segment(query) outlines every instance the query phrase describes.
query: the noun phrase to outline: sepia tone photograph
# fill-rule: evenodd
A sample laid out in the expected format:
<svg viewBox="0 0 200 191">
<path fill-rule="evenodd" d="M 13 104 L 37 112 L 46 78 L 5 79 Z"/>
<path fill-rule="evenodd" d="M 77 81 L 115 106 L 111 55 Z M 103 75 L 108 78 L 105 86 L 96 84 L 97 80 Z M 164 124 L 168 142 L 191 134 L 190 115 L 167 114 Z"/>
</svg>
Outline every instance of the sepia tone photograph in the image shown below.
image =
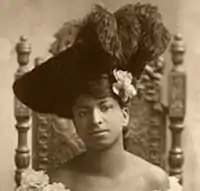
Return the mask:
<svg viewBox="0 0 200 191">
<path fill-rule="evenodd" d="M 200 86 L 199 82 L 200 70 L 200 43 L 199 39 L 200 27 L 200 4 L 198 0 L 61 0 L 55 1 L 51 0 L 0 0 L 0 79 L 0 191 L 156 191 L 200 191 L 200 147 Z"/>
</svg>

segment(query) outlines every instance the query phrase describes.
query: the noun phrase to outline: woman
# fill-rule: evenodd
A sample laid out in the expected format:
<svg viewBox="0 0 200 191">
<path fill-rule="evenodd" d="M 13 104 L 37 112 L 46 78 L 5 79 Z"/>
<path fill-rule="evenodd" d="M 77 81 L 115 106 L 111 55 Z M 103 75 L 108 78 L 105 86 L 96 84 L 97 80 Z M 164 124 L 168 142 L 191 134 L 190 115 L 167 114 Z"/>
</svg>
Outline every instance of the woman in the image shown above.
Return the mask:
<svg viewBox="0 0 200 191">
<path fill-rule="evenodd" d="M 65 36 L 56 43 L 52 52 L 63 50 L 48 60 L 40 66 L 28 73 L 16 81 L 13 86 L 14 92 L 18 99 L 35 111 L 45 113 L 49 113 L 68 118 L 73 120 L 77 132 L 86 145 L 87 151 L 79 156 L 75 158 L 52 174 L 52 181 L 62 182 L 67 187 L 74 191 L 80 191 L 84 190 L 91 191 L 106 190 L 131 191 L 135 190 L 140 191 L 151 191 L 155 190 L 166 191 L 169 187 L 168 179 L 164 171 L 157 167 L 125 151 L 123 147 L 123 136 L 122 131 L 124 126 L 126 126 L 129 120 L 128 104 L 132 97 L 136 95 L 136 89 L 137 81 L 147 63 L 157 58 L 166 50 L 170 40 L 170 34 L 161 21 L 161 17 L 156 8 L 149 4 L 138 4 L 124 6 L 114 13 L 111 13 L 103 7 L 97 5 L 86 17 L 74 32 L 74 36 L 71 40 L 71 45 Z"/>
</svg>

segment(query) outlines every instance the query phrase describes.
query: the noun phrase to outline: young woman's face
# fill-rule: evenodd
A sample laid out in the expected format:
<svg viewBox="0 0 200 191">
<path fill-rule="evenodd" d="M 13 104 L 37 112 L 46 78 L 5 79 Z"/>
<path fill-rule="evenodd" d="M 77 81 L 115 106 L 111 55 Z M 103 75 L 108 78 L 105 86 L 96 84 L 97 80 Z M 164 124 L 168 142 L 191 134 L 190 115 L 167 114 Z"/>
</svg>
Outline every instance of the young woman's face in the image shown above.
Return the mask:
<svg viewBox="0 0 200 191">
<path fill-rule="evenodd" d="M 117 101 L 112 97 L 108 97 L 100 99 L 95 98 L 89 95 L 81 95 L 76 101 L 73 108 L 74 123 L 78 134 L 82 139 L 85 143 L 87 148 L 98 150 L 102 150 L 107 148 L 112 145 L 119 140 L 122 136 L 122 132 L 123 126 L 127 125 L 129 117 L 126 107 L 122 109 Z"/>
</svg>

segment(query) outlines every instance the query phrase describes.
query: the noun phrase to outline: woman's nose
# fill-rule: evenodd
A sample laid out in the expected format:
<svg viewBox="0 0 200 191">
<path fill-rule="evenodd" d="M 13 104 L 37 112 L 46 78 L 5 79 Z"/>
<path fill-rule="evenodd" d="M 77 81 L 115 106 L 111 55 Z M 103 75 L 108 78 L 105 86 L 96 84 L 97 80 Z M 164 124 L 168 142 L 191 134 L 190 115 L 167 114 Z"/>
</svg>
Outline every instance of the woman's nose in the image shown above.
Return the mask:
<svg viewBox="0 0 200 191">
<path fill-rule="evenodd" d="M 93 110 L 92 116 L 92 120 L 93 124 L 101 124 L 102 122 L 102 115 L 101 111 L 97 108 Z"/>
</svg>

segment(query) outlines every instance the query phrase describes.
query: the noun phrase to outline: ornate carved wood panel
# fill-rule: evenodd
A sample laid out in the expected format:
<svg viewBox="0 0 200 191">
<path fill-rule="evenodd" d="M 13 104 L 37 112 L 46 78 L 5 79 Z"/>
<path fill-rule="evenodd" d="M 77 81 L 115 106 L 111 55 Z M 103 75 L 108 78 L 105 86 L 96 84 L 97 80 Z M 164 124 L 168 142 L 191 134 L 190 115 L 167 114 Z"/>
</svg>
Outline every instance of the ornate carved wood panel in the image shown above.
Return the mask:
<svg viewBox="0 0 200 191">
<path fill-rule="evenodd" d="M 131 119 L 130 117 L 129 131 L 125 137 L 125 146 L 126 150 L 139 156 L 151 162 L 164 168 L 165 168 L 165 148 L 166 122 L 165 117 L 166 117 L 163 111 L 159 111 L 155 109 L 153 104 L 152 103 L 148 103 L 146 100 L 142 100 L 136 99 L 132 102 L 132 108 L 134 108 L 130 110 Z"/>
<path fill-rule="evenodd" d="M 32 133 L 32 158 L 33 160 L 32 165 L 34 169 L 41 170 L 47 170 L 49 162 L 48 161 L 48 155 L 50 136 L 50 119 L 48 115 L 33 112 L 32 121 L 33 126 Z"/>
<path fill-rule="evenodd" d="M 75 131 L 75 129 L 73 123 L 69 120 L 58 118 L 55 116 L 51 116 L 51 130 L 50 141 L 51 139 L 49 150 L 49 169 L 58 167 L 60 165 L 68 161 L 77 155 L 85 151 L 85 147 L 84 144 L 78 136 Z"/>
<path fill-rule="evenodd" d="M 149 64 L 143 74 L 140 80 L 139 85 L 141 88 L 140 97 L 135 97 L 132 102 L 130 108 L 130 122 L 128 127 L 129 131 L 125 137 L 125 148 L 129 151 L 155 164 L 165 168 L 166 164 L 166 155 L 165 157 L 166 149 L 166 112 L 162 105 L 161 100 L 161 95 L 162 89 L 160 83 L 161 78 L 163 73 L 164 66 L 164 62 L 162 58 L 161 58 Z"/>
</svg>

